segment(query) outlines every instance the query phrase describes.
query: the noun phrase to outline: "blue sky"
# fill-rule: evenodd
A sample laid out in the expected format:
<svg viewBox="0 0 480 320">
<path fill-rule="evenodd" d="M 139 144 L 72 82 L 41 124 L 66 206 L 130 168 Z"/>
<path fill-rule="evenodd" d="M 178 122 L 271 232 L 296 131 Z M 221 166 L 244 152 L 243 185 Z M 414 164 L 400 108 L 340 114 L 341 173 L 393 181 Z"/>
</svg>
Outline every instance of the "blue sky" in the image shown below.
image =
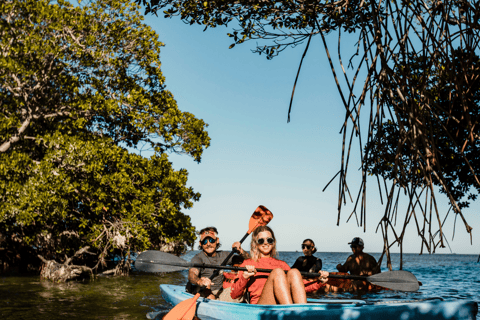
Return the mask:
<svg viewBox="0 0 480 320">
<path fill-rule="evenodd" d="M 341 138 L 340 131 L 344 116 L 344 110 L 320 38 L 314 38 L 304 62 L 295 93 L 291 122 L 287 124 L 287 112 L 293 85 L 304 46 L 290 49 L 272 60 L 251 52 L 256 43 L 250 42 L 228 49 L 232 41 L 225 34 L 231 30 L 223 27 L 203 32 L 203 27 L 185 25 L 178 18 L 164 19 L 160 13 L 159 17 L 147 16 L 145 22 L 154 28 L 165 45 L 161 50 L 162 70 L 166 78 L 167 89 L 173 93 L 181 110 L 191 112 L 209 124 L 208 132 L 212 140 L 211 147 L 206 150 L 199 165 L 187 156 L 170 155 L 175 168 L 186 168 L 189 172 L 189 185 L 202 194 L 200 201 L 187 211 L 197 229 L 212 225 L 217 226 L 224 250 L 232 243 L 241 239 L 248 229 L 249 218 L 258 205 L 264 205 L 273 212 L 274 218 L 270 224 L 276 235 L 279 249 L 283 251 L 301 251 L 300 245 L 304 238 L 313 238 L 319 251 L 349 252 L 348 242 L 356 235 L 364 238 L 366 252 L 382 252 L 383 240 L 380 230 L 376 233 L 377 224 L 384 212 L 384 207 L 380 204 L 376 182 L 372 179 L 369 184 L 367 230 L 357 226 L 354 218 L 345 223 L 353 208 L 352 203 L 343 208 L 340 225 L 337 226 L 337 208 L 338 178 L 325 191 L 321 191 L 340 168 Z M 446 225 L 446 235 L 453 253 L 480 254 L 480 224 L 479 205 L 464 211 L 468 222 L 473 228 L 473 246 L 458 217 L 455 239 L 452 241 L 453 219 Z M 416 234 L 415 224 L 410 223 L 403 252 L 419 253 L 421 240 Z M 353 197 L 357 195 L 360 180 L 358 159 L 351 162 L 349 186 Z M 448 209 L 445 201 L 439 205 L 443 213 Z M 242 246 L 247 250 L 250 242 L 248 238 Z M 451 253 L 447 247 L 436 252 Z M 331 45 L 337 40 L 331 37 Z M 395 246 L 392 252 L 399 252 Z"/>
</svg>

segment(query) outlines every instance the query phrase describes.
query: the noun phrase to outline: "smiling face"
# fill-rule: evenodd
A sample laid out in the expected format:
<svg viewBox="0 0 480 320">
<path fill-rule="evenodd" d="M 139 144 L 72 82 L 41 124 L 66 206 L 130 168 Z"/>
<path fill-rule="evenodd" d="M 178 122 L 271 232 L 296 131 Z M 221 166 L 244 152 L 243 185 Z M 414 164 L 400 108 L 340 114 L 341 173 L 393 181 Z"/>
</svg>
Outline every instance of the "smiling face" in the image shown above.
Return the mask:
<svg viewBox="0 0 480 320">
<path fill-rule="evenodd" d="M 312 256 L 313 253 L 314 243 L 308 240 L 302 244 L 302 250 L 304 255 L 307 256 Z"/>
<path fill-rule="evenodd" d="M 271 252 L 273 248 L 274 243 L 269 243 L 268 239 L 272 239 L 273 241 L 273 237 L 272 234 L 268 231 L 263 231 L 258 234 L 257 243 L 257 247 L 260 254 L 260 257 L 269 257 Z M 263 244 L 259 244 L 259 240 L 261 243 L 263 239 Z"/>
<path fill-rule="evenodd" d="M 217 236 L 216 232 L 215 232 L 211 230 L 205 230 L 207 231 L 201 233 L 200 236 L 200 245 L 202 250 L 204 251 L 206 255 L 211 256 L 215 255 L 216 250 L 218 247 L 219 242 L 219 238 Z"/>
<path fill-rule="evenodd" d="M 206 241 L 213 238 L 206 237 L 203 242 L 201 242 L 202 249 L 206 254 L 210 256 L 214 254 L 217 248 L 217 247 L 219 240 L 218 238 L 214 239 L 214 242 L 208 241 Z"/>
</svg>

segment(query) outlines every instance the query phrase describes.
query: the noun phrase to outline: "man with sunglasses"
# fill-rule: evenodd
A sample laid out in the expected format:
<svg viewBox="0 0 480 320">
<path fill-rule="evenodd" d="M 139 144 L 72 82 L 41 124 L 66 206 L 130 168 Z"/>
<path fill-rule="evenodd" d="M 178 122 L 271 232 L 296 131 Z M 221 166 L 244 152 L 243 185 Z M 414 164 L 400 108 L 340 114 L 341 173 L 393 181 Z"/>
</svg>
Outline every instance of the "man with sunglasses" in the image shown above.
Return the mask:
<svg viewBox="0 0 480 320">
<path fill-rule="evenodd" d="M 377 263 L 376 259 L 372 256 L 368 254 L 363 252 L 364 244 L 363 239 L 356 237 L 349 243 L 353 254 L 349 256 L 344 264 L 338 264 L 336 268 L 341 272 L 348 272 L 352 275 L 369 276 L 381 272 L 380 267 Z"/>
<path fill-rule="evenodd" d="M 210 268 L 195 268 L 193 267 L 189 269 L 188 277 L 187 290 L 189 292 L 195 293 L 200 285 L 207 288 L 201 291 L 201 296 L 211 299 L 217 299 L 220 295 L 223 288 L 223 273 Z M 191 259 L 191 262 L 197 264 L 203 264 L 220 265 L 226 258 L 230 252 L 217 250 L 221 245 L 218 236 L 218 230 L 214 227 L 206 227 L 199 232 L 200 236 L 199 249 L 203 250 Z M 234 248 L 246 259 L 248 255 L 241 247 L 240 242 L 236 242 L 231 246 Z M 212 280 L 209 278 L 213 276 Z"/>
</svg>

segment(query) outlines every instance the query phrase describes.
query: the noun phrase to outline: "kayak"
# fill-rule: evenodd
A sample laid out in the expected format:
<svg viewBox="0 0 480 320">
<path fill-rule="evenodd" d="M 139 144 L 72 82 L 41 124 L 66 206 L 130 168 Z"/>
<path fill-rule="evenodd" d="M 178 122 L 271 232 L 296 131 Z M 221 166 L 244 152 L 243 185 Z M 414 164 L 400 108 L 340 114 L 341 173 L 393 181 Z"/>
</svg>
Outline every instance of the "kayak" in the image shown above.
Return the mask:
<svg viewBox="0 0 480 320">
<path fill-rule="evenodd" d="M 464 300 L 452 301 L 437 301 L 431 300 L 414 302 L 410 301 L 400 302 L 369 303 L 363 300 L 319 299 L 308 299 L 308 304 L 276 305 L 260 305 L 226 302 L 199 298 L 196 302 L 196 316 L 202 320 L 214 319 L 225 320 L 319 320 L 323 319 L 334 320 L 372 320 L 377 319 L 400 320 L 475 320 L 478 307 L 477 302 Z M 193 298 L 193 295 L 186 292 L 184 286 L 161 284 L 160 287 L 163 298 L 174 306 L 187 299 Z"/>
</svg>

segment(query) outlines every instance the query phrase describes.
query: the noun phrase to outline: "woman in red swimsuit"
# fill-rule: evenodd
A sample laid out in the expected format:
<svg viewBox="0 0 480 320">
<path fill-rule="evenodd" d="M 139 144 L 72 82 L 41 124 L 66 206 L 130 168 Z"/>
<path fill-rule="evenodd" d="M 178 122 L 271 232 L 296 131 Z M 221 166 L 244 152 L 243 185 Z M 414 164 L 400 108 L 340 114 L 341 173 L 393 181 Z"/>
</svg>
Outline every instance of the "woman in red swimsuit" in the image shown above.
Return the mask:
<svg viewBox="0 0 480 320">
<path fill-rule="evenodd" d="M 267 226 L 260 226 L 255 229 L 252 234 L 251 248 L 250 252 L 251 258 L 244 261 L 241 266 L 246 267 L 247 271 L 240 271 L 237 279 L 232 287 L 231 296 L 234 299 L 242 295 L 246 288 L 250 294 L 250 304 L 265 304 L 269 305 L 280 304 L 306 303 L 306 293 L 304 284 L 300 272 L 296 269 L 292 269 L 283 261 L 276 259 L 277 254 L 276 247 L 276 240 L 273 231 Z M 327 281 L 328 272 L 323 271 L 319 271 L 320 280 L 319 286 Z M 269 273 L 257 272 L 255 268 L 270 269 L 274 270 Z M 317 289 L 316 286 L 309 286 L 313 288 L 308 291 Z"/>
</svg>

